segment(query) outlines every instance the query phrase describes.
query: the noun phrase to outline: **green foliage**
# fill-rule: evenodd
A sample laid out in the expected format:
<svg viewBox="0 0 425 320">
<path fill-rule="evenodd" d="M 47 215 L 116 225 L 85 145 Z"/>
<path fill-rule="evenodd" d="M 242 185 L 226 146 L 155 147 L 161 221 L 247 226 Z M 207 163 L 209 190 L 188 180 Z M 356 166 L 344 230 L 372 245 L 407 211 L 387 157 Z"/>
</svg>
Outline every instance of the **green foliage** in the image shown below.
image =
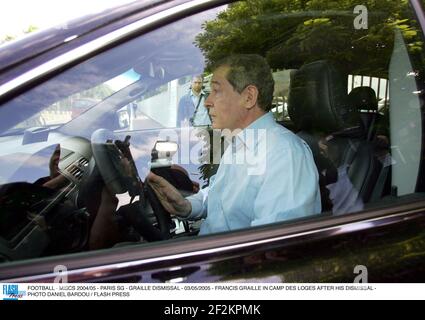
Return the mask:
<svg viewBox="0 0 425 320">
<path fill-rule="evenodd" d="M 12 35 L 6 35 L 2 40 L 1 38 L 0 43 L 3 43 L 11 41 L 15 39 L 16 38 Z"/>
<path fill-rule="evenodd" d="M 1 39 L 0 40 L 0 44 L 7 42 L 8 42 L 12 41 L 16 39 L 16 35 L 7 34 Z M 23 30 L 23 33 L 26 34 L 30 33 L 34 31 L 38 30 L 38 27 L 33 25 L 30 25 L 27 29 Z"/>
<path fill-rule="evenodd" d="M 394 29 L 400 29 L 411 53 L 422 53 L 422 44 L 415 21 L 411 19 L 407 0 L 396 1 L 392 0 L 366 0 L 361 3 L 368 8 L 368 29 L 355 29 L 353 23 L 358 14 L 352 12 L 359 3 L 357 0 L 326 1 L 322 0 L 248 0 L 229 5 L 228 9 L 219 14 L 215 20 L 206 22 L 203 26 L 204 31 L 196 39 L 196 43 L 204 53 L 209 67 L 220 58 L 235 53 L 256 53 L 266 57 L 272 68 L 298 68 L 301 64 L 322 59 L 331 59 L 338 62 L 341 68 L 354 72 L 382 77 L 386 76 L 393 47 Z"/>
<path fill-rule="evenodd" d="M 27 34 L 35 31 L 38 30 L 38 27 L 33 25 L 30 25 L 27 29 L 23 31 L 26 35 Z"/>
</svg>

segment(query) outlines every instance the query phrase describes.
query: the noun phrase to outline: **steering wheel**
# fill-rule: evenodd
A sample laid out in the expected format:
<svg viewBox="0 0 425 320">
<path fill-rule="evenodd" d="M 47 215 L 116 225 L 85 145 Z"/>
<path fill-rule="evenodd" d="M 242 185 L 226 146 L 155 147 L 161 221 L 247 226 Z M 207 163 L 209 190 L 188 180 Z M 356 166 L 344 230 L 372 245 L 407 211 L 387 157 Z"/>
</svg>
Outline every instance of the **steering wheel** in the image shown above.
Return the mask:
<svg viewBox="0 0 425 320">
<path fill-rule="evenodd" d="M 133 197 L 139 194 L 140 198 L 140 202 L 129 206 L 126 210 L 120 210 L 124 219 L 149 241 L 149 237 L 152 241 L 170 238 L 170 229 L 171 219 L 169 214 L 164 208 L 157 197 L 153 189 L 147 184 L 142 184 L 130 152 L 129 145 L 129 135 L 124 142 L 120 141 L 114 133 L 106 129 L 99 129 L 92 133 L 91 141 L 92 153 L 98 170 L 105 184 L 113 194 L 121 194 L 127 192 Z M 157 220 L 159 229 L 158 233 L 144 214 L 143 209 L 146 205 L 146 200 L 150 203 Z M 129 168 L 124 159 L 126 157 L 131 167 L 131 173 L 129 176 Z M 123 145 L 128 151 L 122 149 Z"/>
</svg>

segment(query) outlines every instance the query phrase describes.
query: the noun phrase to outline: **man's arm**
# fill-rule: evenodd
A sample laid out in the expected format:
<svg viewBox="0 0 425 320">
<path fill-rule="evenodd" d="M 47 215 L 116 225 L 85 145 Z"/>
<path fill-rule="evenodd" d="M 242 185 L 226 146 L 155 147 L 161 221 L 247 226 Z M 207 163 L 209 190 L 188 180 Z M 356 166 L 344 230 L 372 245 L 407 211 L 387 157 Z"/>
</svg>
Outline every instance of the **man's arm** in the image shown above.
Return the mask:
<svg viewBox="0 0 425 320">
<path fill-rule="evenodd" d="M 89 246 L 90 250 L 112 247 L 117 242 L 120 234 L 119 227 L 115 219 L 115 214 L 118 204 L 118 199 L 109 191 L 107 187 L 104 187 L 102 191 L 101 202 L 99 208 L 92 226 L 90 232 L 89 242 Z"/>
<path fill-rule="evenodd" d="M 285 221 L 315 214 L 320 212 L 320 198 L 317 169 L 311 156 L 305 151 L 287 149 L 276 152 L 272 152 L 267 159 L 266 171 L 259 187 L 257 195 L 254 204 L 254 217 L 251 223 L 252 226 L 261 225 L 281 221 Z"/>
<path fill-rule="evenodd" d="M 186 218 L 191 219 L 196 219 L 205 218 L 207 214 L 207 202 L 209 187 L 207 187 L 202 189 L 197 193 L 193 195 L 186 197 L 186 198 L 191 204 L 191 211 L 188 217 Z"/>
</svg>

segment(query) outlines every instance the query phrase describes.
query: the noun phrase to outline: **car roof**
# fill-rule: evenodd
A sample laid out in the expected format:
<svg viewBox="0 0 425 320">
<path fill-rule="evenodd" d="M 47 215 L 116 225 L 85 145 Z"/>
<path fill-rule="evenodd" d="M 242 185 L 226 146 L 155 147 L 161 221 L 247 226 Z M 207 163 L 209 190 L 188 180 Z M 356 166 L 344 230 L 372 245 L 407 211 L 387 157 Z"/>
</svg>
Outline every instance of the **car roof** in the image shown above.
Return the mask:
<svg viewBox="0 0 425 320">
<path fill-rule="evenodd" d="M 0 84 L 8 81 L 12 78 L 32 68 L 46 60 L 50 57 L 58 55 L 66 51 L 71 47 L 77 47 L 91 40 L 95 37 L 112 31 L 142 18 L 176 5 L 190 1 L 188 0 L 141 0 L 111 8 L 98 13 L 90 14 L 74 19 L 55 27 L 35 32 L 23 38 L 10 43 L 3 44 L 0 48 Z M 47 54 L 47 58 L 39 59 L 36 58 Z M 32 63 L 28 63 L 31 59 Z"/>
</svg>

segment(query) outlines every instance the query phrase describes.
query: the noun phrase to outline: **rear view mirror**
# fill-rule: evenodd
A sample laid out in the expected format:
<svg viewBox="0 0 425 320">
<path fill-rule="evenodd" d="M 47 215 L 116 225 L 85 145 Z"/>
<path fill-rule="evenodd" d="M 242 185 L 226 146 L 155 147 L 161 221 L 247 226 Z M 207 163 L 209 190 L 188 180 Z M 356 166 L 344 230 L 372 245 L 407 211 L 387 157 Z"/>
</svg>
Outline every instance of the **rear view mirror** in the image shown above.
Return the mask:
<svg viewBox="0 0 425 320">
<path fill-rule="evenodd" d="M 125 109 L 117 111 L 118 124 L 120 129 L 124 129 L 129 127 L 130 123 L 130 116 L 127 110 Z"/>
<path fill-rule="evenodd" d="M 43 142 L 48 140 L 49 131 L 50 129 L 49 128 L 41 127 L 34 127 L 25 130 L 22 142 L 22 145 L 24 145 L 39 142 Z"/>
<path fill-rule="evenodd" d="M 165 78 L 165 74 L 166 72 L 164 68 L 161 64 L 154 62 L 150 61 L 152 62 L 146 62 L 142 64 L 133 67 L 133 68 L 138 74 L 143 75 L 146 77 L 149 77 L 153 79 L 163 79 Z"/>
</svg>

